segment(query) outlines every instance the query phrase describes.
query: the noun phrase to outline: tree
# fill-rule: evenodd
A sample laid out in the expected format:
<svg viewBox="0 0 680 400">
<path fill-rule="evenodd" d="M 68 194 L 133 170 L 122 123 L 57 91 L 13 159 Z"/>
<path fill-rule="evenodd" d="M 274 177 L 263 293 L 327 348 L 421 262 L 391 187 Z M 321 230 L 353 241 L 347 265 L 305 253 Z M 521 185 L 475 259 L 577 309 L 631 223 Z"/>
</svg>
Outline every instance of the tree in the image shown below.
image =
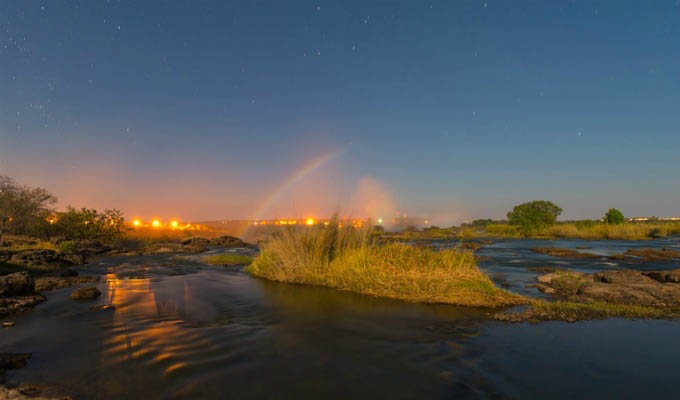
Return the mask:
<svg viewBox="0 0 680 400">
<path fill-rule="evenodd" d="M 46 219 L 52 212 L 52 207 L 56 202 L 57 199 L 45 189 L 20 185 L 10 177 L 0 175 L 0 246 L 4 241 L 4 235 L 8 233 L 32 235 L 43 233 L 48 225 Z"/>
<path fill-rule="evenodd" d="M 557 217 L 564 211 L 558 206 L 549 201 L 540 201 L 532 201 L 515 206 L 512 211 L 508 212 L 507 215 L 510 224 L 518 226 L 524 235 L 529 235 L 555 224 Z"/>
<path fill-rule="evenodd" d="M 607 212 L 604 218 L 605 222 L 608 224 L 620 224 L 624 222 L 625 218 L 622 212 L 615 208 L 610 208 Z"/>
<path fill-rule="evenodd" d="M 107 210 L 102 213 L 98 213 L 95 209 L 82 208 L 81 210 L 77 210 L 69 206 L 65 212 L 61 212 L 57 214 L 56 222 L 53 225 L 54 232 L 68 240 L 95 240 L 108 243 L 120 238 L 124 235 L 126 229 L 124 223 L 124 219 L 120 210 Z"/>
</svg>

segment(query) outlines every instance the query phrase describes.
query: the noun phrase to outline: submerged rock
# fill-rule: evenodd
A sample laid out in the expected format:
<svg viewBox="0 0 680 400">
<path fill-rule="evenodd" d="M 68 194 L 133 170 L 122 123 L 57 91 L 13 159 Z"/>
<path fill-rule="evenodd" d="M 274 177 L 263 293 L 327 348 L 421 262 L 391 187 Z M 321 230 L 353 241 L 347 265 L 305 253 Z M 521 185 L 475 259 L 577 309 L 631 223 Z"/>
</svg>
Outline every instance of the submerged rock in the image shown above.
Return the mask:
<svg viewBox="0 0 680 400">
<path fill-rule="evenodd" d="M 94 283 L 99 282 L 100 278 L 99 276 L 68 276 L 66 277 L 40 277 L 35 280 L 35 290 L 40 292 L 70 287 L 84 283 Z"/>
<path fill-rule="evenodd" d="M 680 251 L 675 250 L 666 248 L 660 249 L 643 248 L 639 249 L 633 249 L 627 250 L 624 254 L 624 256 L 633 258 L 637 258 L 641 259 L 645 261 L 670 261 L 675 259 L 680 260 Z"/>
<path fill-rule="evenodd" d="M 595 254 L 585 252 L 581 252 L 573 249 L 564 248 L 546 247 L 537 247 L 530 250 L 537 253 L 549 255 L 555 257 L 569 258 L 580 259 L 598 259 L 603 257 Z"/>
<path fill-rule="evenodd" d="M 75 291 L 71 293 L 70 298 L 74 300 L 90 300 L 98 298 L 101 294 L 98 288 L 93 286 L 85 287 L 76 289 Z"/>
<path fill-rule="evenodd" d="M 27 363 L 27 360 L 31 358 L 32 354 L 30 353 L 0 353 L 0 383 L 4 383 L 5 379 L 5 372 L 6 370 L 23 368 Z M 0 399 L 10 398 L 12 397 L 2 397 L 3 395 L 2 389 L 0 389 Z"/>
<path fill-rule="evenodd" d="M 46 300 L 44 296 L 40 294 L 32 294 L 34 295 L 20 296 L 4 297 L 0 297 L 0 317 L 2 317 L 23 311 L 28 309 Z"/>
</svg>

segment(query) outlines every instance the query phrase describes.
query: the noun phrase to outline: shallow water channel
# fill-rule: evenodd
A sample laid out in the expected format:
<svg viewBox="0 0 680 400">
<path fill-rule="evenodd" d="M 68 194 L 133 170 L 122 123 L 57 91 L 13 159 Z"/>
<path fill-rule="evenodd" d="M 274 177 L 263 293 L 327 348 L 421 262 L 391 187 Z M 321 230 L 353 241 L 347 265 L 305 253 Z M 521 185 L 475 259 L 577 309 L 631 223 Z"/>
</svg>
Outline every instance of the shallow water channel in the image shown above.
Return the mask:
<svg viewBox="0 0 680 400">
<path fill-rule="evenodd" d="M 48 300 L 29 312 L 7 318 L 17 325 L 0 331 L 0 351 L 34 353 L 26 368 L 8 372 L 8 383 L 37 383 L 53 386 L 76 399 L 299 398 L 404 398 L 676 398 L 676 382 L 680 366 L 680 322 L 612 320 L 571 323 L 558 322 L 510 324 L 486 319 L 488 311 L 450 306 L 413 304 L 362 296 L 328 289 L 275 283 L 253 278 L 241 270 L 202 265 L 198 258 L 167 255 L 105 258 L 83 267 L 83 272 L 104 275 L 99 287 L 104 295 L 96 302 L 75 302 L 67 298 L 72 288 L 47 292 Z M 680 247 L 678 238 L 654 242 L 500 241 L 478 251 L 482 267 L 497 281 L 520 293 L 538 295 L 527 286 L 538 275 L 527 268 L 537 266 L 561 266 L 589 272 L 610 268 L 666 269 L 680 267 L 677 263 L 620 264 L 605 260 L 566 260 L 533 253 L 528 249 L 538 246 L 570 247 L 589 246 L 586 251 L 604 255 L 620 253 L 634 247 Z M 115 304 L 115 310 L 91 311 L 92 304 Z M 445 247 L 456 243 L 437 243 Z"/>
</svg>

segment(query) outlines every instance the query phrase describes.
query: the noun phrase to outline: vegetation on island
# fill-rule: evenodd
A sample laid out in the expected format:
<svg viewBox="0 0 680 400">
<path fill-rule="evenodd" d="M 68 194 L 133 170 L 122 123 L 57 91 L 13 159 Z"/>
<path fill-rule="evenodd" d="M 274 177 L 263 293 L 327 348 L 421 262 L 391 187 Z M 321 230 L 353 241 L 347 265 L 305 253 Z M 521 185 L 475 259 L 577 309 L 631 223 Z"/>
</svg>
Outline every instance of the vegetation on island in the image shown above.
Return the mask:
<svg viewBox="0 0 680 400">
<path fill-rule="evenodd" d="M 262 246 L 260 254 L 246 270 L 253 275 L 281 282 L 317 285 L 369 295 L 417 302 L 442 303 L 480 307 L 497 307 L 526 303 L 523 297 L 499 288 L 476 265 L 473 253 L 460 249 L 436 251 L 432 249 L 396 243 L 380 244 L 371 234 L 370 228 L 339 227 L 337 223 L 332 223 L 327 226 L 304 228 L 289 227 L 279 232 Z"/>
<path fill-rule="evenodd" d="M 203 262 L 213 265 L 230 266 L 248 265 L 253 261 L 253 257 L 251 256 L 240 254 L 224 253 L 215 255 L 207 256 L 203 258 Z"/>
</svg>

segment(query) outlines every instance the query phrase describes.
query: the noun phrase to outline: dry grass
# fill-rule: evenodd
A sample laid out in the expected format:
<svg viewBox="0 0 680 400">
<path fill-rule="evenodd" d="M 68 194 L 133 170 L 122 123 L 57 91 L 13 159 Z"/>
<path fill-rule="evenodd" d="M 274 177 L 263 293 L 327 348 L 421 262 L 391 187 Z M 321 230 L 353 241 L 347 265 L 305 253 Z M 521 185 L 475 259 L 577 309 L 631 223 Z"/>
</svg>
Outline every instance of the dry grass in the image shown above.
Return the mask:
<svg viewBox="0 0 680 400">
<path fill-rule="evenodd" d="M 619 240 L 642 240 L 679 234 L 680 232 L 680 223 L 626 223 L 615 225 L 600 223 L 588 226 L 589 225 L 567 224 L 558 224 L 551 227 L 540 234 L 543 236 L 561 238 L 576 238 L 588 240 L 606 240 L 610 239 Z"/>
<path fill-rule="evenodd" d="M 248 265 L 253 261 L 253 257 L 247 255 L 237 254 L 216 254 L 218 255 L 207 256 L 203 258 L 203 262 L 213 265 L 233 266 L 242 265 Z"/>
<path fill-rule="evenodd" d="M 445 250 L 439 251 L 397 243 L 380 245 L 371 236 L 368 229 L 339 228 L 335 223 L 327 227 L 317 227 L 305 229 L 287 228 L 264 244 L 259 255 L 246 270 L 254 275 L 276 281 L 324 286 L 369 295 L 419 302 L 452 304 L 483 307 L 495 307 L 526 303 L 524 298 L 496 287 L 486 275 L 478 269 L 472 253 L 464 250 Z"/>
</svg>

